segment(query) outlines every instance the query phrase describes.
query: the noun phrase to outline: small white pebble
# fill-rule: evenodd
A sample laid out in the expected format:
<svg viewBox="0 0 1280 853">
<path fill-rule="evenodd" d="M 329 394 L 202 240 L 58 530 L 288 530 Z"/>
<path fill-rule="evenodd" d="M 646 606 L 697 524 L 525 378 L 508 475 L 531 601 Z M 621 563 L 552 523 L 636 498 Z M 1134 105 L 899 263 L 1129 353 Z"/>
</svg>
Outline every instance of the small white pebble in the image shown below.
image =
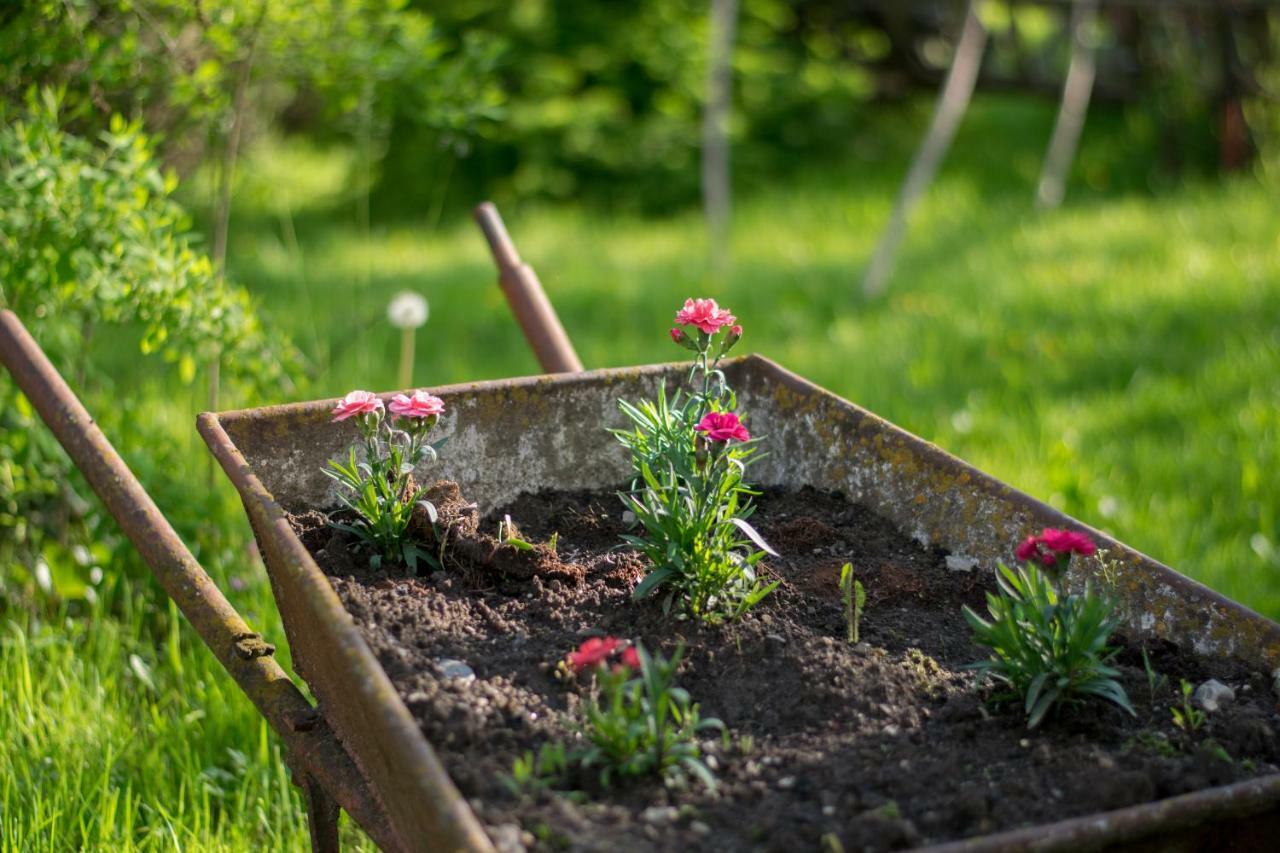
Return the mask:
<svg viewBox="0 0 1280 853">
<path fill-rule="evenodd" d="M 1197 687 L 1193 695 L 1194 701 L 1207 712 L 1216 712 L 1222 705 L 1235 700 L 1235 693 L 1233 689 L 1215 679 L 1210 679 Z"/>
</svg>

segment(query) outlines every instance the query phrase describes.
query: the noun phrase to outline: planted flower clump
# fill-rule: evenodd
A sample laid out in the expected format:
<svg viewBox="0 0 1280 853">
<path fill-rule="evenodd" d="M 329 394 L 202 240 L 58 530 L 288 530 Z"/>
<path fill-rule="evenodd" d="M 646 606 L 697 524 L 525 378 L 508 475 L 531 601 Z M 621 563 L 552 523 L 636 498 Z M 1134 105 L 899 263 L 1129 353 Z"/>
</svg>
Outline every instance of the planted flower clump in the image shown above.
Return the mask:
<svg viewBox="0 0 1280 853">
<path fill-rule="evenodd" d="M 1197 656 L 1171 643 L 1126 636 L 1114 563 L 1084 534 L 1052 528 L 1001 545 L 1016 561 L 958 569 L 955 556 L 838 493 L 808 487 L 753 486 L 754 462 L 787 451 L 756 426 L 720 365 L 743 331 L 714 300 L 690 300 L 677 314 L 671 338 L 695 356 L 680 385 L 660 386 L 650 398 L 618 400 L 621 418 L 595 428 L 611 430 L 630 472 L 609 489 L 527 492 L 493 507 L 468 500 L 468 483 L 434 479 L 453 446 L 433 437 L 447 404 L 424 391 L 383 401 L 354 391 L 332 413 L 352 445 L 328 467 L 338 503 L 292 514 L 292 522 L 458 787 L 501 849 L 891 849 L 951 840 L 1105 811 L 1276 772 L 1278 719 L 1270 675 L 1226 658 Z M 1073 563 L 1096 568 L 1097 584 L 1071 582 Z M 1213 678 L 1233 692 L 1198 691 Z M 459 414 L 453 441 L 468 440 Z"/>
</svg>

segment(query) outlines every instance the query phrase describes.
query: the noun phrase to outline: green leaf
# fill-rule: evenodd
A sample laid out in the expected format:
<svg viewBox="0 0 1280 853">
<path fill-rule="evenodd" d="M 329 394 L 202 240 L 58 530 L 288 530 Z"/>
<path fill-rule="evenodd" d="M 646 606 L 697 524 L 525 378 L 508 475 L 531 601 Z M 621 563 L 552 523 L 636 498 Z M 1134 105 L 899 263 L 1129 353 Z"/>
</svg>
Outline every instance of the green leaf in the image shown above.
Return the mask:
<svg viewBox="0 0 1280 853">
<path fill-rule="evenodd" d="M 640 600 L 658 588 L 675 574 L 674 570 L 667 565 L 650 571 L 636 587 L 633 592 L 633 599 Z"/>
<path fill-rule="evenodd" d="M 735 517 L 729 520 L 747 535 L 755 545 L 763 551 L 772 556 L 778 556 L 777 552 L 772 549 L 758 532 L 744 519 Z"/>
</svg>

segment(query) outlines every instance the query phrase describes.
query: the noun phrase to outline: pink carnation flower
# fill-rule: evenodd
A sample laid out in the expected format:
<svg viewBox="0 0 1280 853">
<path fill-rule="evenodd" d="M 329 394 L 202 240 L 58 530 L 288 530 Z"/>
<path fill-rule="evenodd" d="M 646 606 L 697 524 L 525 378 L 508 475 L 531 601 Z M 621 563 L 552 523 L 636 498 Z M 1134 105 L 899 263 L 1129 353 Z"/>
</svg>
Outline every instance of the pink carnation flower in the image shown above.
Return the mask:
<svg viewBox="0 0 1280 853">
<path fill-rule="evenodd" d="M 695 427 L 697 431 L 703 433 L 709 440 L 717 442 L 739 441 L 744 442 L 750 440 L 750 434 L 736 414 L 729 412 L 720 413 L 714 412 L 708 412 Z"/>
<path fill-rule="evenodd" d="M 720 308 L 714 299 L 686 299 L 683 308 L 678 311 L 675 317 L 675 322 L 680 325 L 693 325 L 703 332 L 709 334 L 713 334 L 721 328 L 735 325 L 736 319 L 728 310 Z"/>
<path fill-rule="evenodd" d="M 399 394 L 395 396 L 388 406 L 389 411 L 398 417 L 407 418 L 423 419 L 440 415 L 444 410 L 444 402 L 439 398 L 425 391 L 417 390 L 410 396 Z"/>
<path fill-rule="evenodd" d="M 374 413 L 383 410 L 383 403 L 373 393 L 361 390 L 355 390 L 348 393 L 335 407 L 332 412 L 334 422 L 342 421 L 354 416 Z"/>
</svg>

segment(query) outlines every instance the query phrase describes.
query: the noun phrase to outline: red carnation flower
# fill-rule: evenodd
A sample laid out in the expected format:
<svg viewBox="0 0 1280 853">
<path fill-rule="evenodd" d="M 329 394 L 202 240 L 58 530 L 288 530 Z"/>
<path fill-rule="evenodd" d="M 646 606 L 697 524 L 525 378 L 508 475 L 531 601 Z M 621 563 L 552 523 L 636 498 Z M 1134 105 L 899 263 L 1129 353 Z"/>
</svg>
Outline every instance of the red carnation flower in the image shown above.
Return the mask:
<svg viewBox="0 0 1280 853">
<path fill-rule="evenodd" d="M 696 431 L 703 433 L 709 440 L 716 442 L 727 442 L 731 440 L 743 442 L 750 440 L 750 434 L 736 414 L 729 412 L 708 412 L 695 427 Z"/>
<path fill-rule="evenodd" d="M 1028 535 L 1026 539 L 1019 544 L 1015 552 L 1017 559 L 1023 561 L 1028 561 L 1037 557 L 1039 550 L 1039 541 L 1037 537 L 1033 535 Z"/>
<path fill-rule="evenodd" d="M 1061 529 L 1045 528 L 1039 536 L 1029 536 L 1018 545 L 1014 555 L 1020 560 L 1036 562 L 1046 567 L 1057 565 L 1058 555 L 1066 555 L 1068 560 L 1071 554 L 1091 555 L 1096 552 L 1096 546 L 1088 537 L 1083 534 Z"/>
<path fill-rule="evenodd" d="M 1059 529 L 1044 529 L 1040 538 L 1044 545 L 1054 552 L 1063 553 L 1077 553 L 1087 557 L 1096 552 L 1096 545 L 1085 535 L 1071 531 Z"/>
<path fill-rule="evenodd" d="M 617 668 L 625 668 L 633 670 L 638 670 L 642 667 L 637 650 L 634 646 L 628 646 L 621 654 Z"/>
<path fill-rule="evenodd" d="M 613 637 L 592 637 L 583 642 L 576 651 L 569 654 L 567 660 L 570 667 L 576 672 L 604 663 L 618 648 L 622 641 Z"/>
</svg>

